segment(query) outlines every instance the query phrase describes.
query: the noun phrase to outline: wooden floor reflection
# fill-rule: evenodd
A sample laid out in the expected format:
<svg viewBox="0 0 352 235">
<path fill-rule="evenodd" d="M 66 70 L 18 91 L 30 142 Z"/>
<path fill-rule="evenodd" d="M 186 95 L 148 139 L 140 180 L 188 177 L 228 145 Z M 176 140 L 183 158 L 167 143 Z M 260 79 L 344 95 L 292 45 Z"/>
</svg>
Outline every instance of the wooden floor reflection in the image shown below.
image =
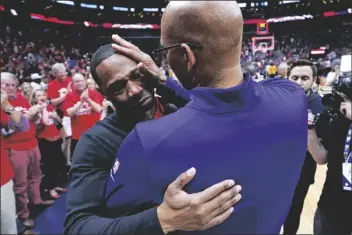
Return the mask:
<svg viewBox="0 0 352 235">
<path fill-rule="evenodd" d="M 322 165 L 324 166 L 319 166 L 317 167 L 317 171 L 315 177 L 315 184 L 311 185 L 307 196 L 304 203 L 304 207 L 301 216 L 300 226 L 297 234 L 313 234 L 313 222 L 314 214 L 316 210 L 317 206 L 317 203 L 321 194 L 322 188 L 325 181 L 326 171 L 326 165 Z"/>
</svg>

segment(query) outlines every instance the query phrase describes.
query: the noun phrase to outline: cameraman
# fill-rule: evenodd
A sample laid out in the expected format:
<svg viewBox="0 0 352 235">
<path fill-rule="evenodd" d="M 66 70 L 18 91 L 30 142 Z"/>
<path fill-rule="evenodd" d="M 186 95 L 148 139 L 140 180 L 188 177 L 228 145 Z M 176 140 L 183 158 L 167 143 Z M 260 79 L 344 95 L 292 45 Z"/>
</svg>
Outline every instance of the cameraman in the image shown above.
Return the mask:
<svg viewBox="0 0 352 235">
<path fill-rule="evenodd" d="M 283 235 L 289 235 L 296 234 L 298 230 L 300 222 L 300 217 L 303 209 L 304 201 L 308 192 L 310 185 L 314 183 L 314 178 L 316 170 L 316 161 L 319 162 L 319 161 L 313 159 L 311 153 L 308 149 L 303 167 L 301 173 L 299 181 L 296 187 L 290 210 L 287 217 L 283 227 Z M 316 80 L 317 76 L 317 69 L 315 65 L 311 62 L 306 60 L 299 60 L 291 65 L 288 72 L 288 79 L 296 83 L 301 86 L 307 96 L 308 108 L 310 112 L 310 116 L 316 115 L 323 111 L 324 107 L 322 104 L 322 98 L 317 93 L 313 92 L 312 88 Z"/>
<path fill-rule="evenodd" d="M 329 95 L 324 96 L 323 102 L 327 109 L 321 114 L 316 122 L 315 126 L 308 131 L 308 148 L 314 158 L 318 164 L 328 163 L 327 168 L 326 179 L 315 216 L 314 221 L 314 234 L 324 235 L 327 234 L 351 234 L 352 230 L 352 203 L 351 172 L 352 158 L 351 154 L 352 116 L 351 110 L 352 104 L 352 82 L 351 78 L 345 78 L 337 81 L 333 85 L 333 93 Z M 322 143 L 318 140 L 317 133 L 321 133 L 322 139 Z"/>
</svg>

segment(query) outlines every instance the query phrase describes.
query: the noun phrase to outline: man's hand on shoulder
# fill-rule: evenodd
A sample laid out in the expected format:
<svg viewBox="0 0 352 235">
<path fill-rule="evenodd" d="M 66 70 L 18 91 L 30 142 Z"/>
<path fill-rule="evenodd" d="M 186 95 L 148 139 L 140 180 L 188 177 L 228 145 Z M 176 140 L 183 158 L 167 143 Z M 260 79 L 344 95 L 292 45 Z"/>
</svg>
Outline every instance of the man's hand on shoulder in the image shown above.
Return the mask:
<svg viewBox="0 0 352 235">
<path fill-rule="evenodd" d="M 193 167 L 186 172 L 182 173 L 175 181 L 168 186 L 164 196 L 164 201 L 157 209 L 158 216 L 160 224 L 165 234 L 179 230 L 184 231 L 205 230 L 220 224 L 230 217 L 233 211 L 233 207 L 241 198 L 241 194 L 239 194 L 242 188 L 238 185 L 235 186 L 235 182 L 232 180 L 226 180 L 210 187 L 201 192 L 192 194 L 187 193 L 182 189 L 194 178 L 196 171 Z"/>
</svg>

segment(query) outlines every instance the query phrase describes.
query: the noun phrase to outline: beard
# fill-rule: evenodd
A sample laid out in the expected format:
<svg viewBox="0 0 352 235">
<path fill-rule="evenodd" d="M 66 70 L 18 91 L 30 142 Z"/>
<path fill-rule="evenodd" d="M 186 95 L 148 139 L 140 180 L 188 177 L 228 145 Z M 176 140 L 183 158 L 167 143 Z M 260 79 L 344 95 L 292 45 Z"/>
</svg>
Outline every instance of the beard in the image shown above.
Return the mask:
<svg viewBox="0 0 352 235">
<path fill-rule="evenodd" d="M 148 111 L 152 110 L 155 104 L 154 92 L 150 92 L 146 90 L 143 90 L 140 95 L 134 96 L 136 97 L 132 97 L 126 102 L 120 102 L 116 100 L 112 99 L 111 100 L 112 103 L 119 112 L 124 116 L 134 122 L 138 122 L 142 121 L 146 119 L 146 115 Z"/>
</svg>

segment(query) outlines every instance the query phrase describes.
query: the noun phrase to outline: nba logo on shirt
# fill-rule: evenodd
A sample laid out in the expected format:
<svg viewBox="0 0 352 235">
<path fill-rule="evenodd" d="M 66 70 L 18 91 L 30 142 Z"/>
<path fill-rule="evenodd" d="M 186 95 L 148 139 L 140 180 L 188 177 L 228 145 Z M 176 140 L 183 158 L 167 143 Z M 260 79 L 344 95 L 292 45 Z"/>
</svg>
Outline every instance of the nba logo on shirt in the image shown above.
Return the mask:
<svg viewBox="0 0 352 235">
<path fill-rule="evenodd" d="M 113 169 L 114 174 L 116 174 L 117 171 L 120 165 L 119 161 L 118 160 L 117 158 L 114 164 Z"/>
<path fill-rule="evenodd" d="M 117 158 L 110 172 L 110 177 L 111 177 L 113 181 L 115 181 L 113 175 L 114 173 L 115 175 L 120 165 L 119 161 L 118 160 Z"/>
</svg>

